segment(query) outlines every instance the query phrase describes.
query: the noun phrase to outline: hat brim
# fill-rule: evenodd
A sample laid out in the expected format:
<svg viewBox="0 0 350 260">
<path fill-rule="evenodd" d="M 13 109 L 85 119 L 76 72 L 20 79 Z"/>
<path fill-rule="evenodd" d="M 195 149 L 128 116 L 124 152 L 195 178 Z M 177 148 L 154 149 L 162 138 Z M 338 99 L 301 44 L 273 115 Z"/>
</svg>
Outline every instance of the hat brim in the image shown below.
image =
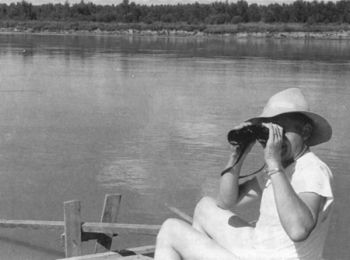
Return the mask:
<svg viewBox="0 0 350 260">
<path fill-rule="evenodd" d="M 269 122 L 275 118 L 277 117 L 286 116 L 297 113 L 302 114 L 306 116 L 312 121 L 313 127 L 312 135 L 310 137 L 305 143 L 309 146 L 313 146 L 326 142 L 330 140 L 332 136 L 332 128 L 326 119 L 319 115 L 311 112 L 305 111 L 295 111 L 291 112 L 288 112 L 275 115 L 270 117 L 266 117 L 262 116 L 252 118 L 246 121 L 252 122 L 253 124 L 265 122 Z"/>
</svg>

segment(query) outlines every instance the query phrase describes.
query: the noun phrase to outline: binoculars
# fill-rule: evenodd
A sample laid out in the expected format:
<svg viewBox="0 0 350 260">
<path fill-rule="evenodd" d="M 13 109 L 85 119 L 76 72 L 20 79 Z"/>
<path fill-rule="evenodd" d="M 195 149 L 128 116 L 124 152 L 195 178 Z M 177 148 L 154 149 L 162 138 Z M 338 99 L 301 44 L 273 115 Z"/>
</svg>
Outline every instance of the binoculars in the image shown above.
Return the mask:
<svg viewBox="0 0 350 260">
<path fill-rule="evenodd" d="M 245 146 L 250 143 L 256 140 L 260 143 L 265 144 L 267 141 L 269 137 L 269 129 L 261 124 L 254 124 L 235 130 L 231 130 L 228 134 L 228 142 L 233 145 Z"/>
</svg>

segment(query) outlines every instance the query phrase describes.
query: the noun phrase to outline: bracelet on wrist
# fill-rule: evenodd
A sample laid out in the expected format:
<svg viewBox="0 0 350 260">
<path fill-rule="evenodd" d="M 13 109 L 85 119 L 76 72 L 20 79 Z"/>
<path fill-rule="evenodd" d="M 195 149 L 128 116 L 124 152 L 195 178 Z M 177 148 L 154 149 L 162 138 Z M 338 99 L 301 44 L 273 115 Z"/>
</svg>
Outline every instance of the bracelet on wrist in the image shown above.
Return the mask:
<svg viewBox="0 0 350 260">
<path fill-rule="evenodd" d="M 279 168 L 275 168 L 270 170 L 269 171 L 268 169 L 267 174 L 269 178 L 273 175 L 277 173 L 282 173 L 283 171 L 283 170 Z"/>
</svg>

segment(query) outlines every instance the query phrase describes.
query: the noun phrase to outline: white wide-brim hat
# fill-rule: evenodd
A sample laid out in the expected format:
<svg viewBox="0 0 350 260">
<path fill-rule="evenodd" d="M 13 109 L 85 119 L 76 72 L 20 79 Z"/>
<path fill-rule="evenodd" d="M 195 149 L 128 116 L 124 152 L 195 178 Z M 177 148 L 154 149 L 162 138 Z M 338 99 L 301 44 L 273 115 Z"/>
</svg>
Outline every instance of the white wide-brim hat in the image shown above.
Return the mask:
<svg viewBox="0 0 350 260">
<path fill-rule="evenodd" d="M 257 117 L 252 118 L 247 121 L 255 123 L 267 122 L 271 121 L 275 117 L 288 116 L 288 114 L 299 113 L 304 115 L 312 121 L 313 129 L 312 133 L 310 137 L 306 142 L 307 145 L 312 146 L 326 142 L 331 139 L 332 133 L 332 129 L 330 125 L 326 119 L 319 115 L 311 112 L 307 101 L 305 97 L 299 88 L 290 88 L 283 91 L 277 93 L 270 98 L 267 103 L 263 110 L 262 114 Z"/>
</svg>

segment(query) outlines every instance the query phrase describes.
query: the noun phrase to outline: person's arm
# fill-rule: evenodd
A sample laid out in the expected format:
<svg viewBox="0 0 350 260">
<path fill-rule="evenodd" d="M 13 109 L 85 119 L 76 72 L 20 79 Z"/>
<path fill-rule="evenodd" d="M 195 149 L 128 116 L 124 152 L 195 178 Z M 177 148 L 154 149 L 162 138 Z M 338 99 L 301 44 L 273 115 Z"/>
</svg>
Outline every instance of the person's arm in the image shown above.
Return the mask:
<svg viewBox="0 0 350 260">
<path fill-rule="evenodd" d="M 317 223 L 318 213 L 325 200 L 323 197 L 315 193 L 307 192 L 296 194 L 285 174 L 282 171 L 271 176 L 272 183 L 278 212 L 281 223 L 290 238 L 295 242 L 299 242 L 305 240 L 309 235 Z"/>
<path fill-rule="evenodd" d="M 240 147 L 236 146 L 233 146 L 233 151 L 230 157 L 226 168 L 232 167 L 232 169 L 226 173 L 221 177 L 220 182 L 219 192 L 217 198 L 217 205 L 222 208 L 227 209 L 231 209 L 235 207 L 239 203 L 240 205 L 249 201 L 256 199 L 261 191 L 258 182 L 255 178 L 244 183 L 239 186 L 239 177 L 242 165 L 247 155 L 253 147 L 254 143 L 251 143 L 245 150 L 240 160 L 236 163 L 239 157 L 240 151 Z M 243 123 L 236 128 L 243 128 L 251 123 Z"/>
<path fill-rule="evenodd" d="M 305 240 L 312 231 L 316 224 L 319 210 L 324 202 L 324 198 L 316 193 L 307 192 L 298 194 L 295 192 L 283 170 L 281 159 L 281 154 L 283 134 L 282 128 L 276 125 L 270 124 L 268 125 L 269 131 L 269 138 L 265 150 L 265 160 L 268 168 L 271 172 L 270 178 L 273 186 L 275 201 L 280 220 L 283 227 L 288 235 L 293 241 L 298 242 Z"/>
<path fill-rule="evenodd" d="M 219 191 L 217 198 L 217 204 L 220 208 L 227 209 L 228 209 L 235 205 L 238 199 L 239 195 L 239 178 L 240 170 L 241 166 L 237 165 L 236 165 L 228 172 L 222 176 L 221 176 L 220 180 Z M 236 155 L 232 154 L 232 158 Z M 228 166 L 230 163 L 229 161 Z"/>
</svg>

